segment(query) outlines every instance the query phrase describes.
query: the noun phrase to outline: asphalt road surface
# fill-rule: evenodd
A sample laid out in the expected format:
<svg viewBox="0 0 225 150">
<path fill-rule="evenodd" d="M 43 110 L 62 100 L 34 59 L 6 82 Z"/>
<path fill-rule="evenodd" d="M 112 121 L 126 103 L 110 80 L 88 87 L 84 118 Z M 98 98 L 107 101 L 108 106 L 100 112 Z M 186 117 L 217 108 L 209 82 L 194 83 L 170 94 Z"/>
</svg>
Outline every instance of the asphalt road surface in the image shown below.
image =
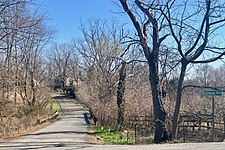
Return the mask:
<svg viewBox="0 0 225 150">
<path fill-rule="evenodd" d="M 213 143 L 192 143 L 170 144 L 162 144 L 140 145 L 97 145 L 89 144 L 85 142 L 85 138 L 87 134 L 87 126 L 83 118 L 83 114 L 84 112 L 81 106 L 71 99 L 68 99 L 64 97 L 58 97 L 57 100 L 59 101 L 64 112 L 63 115 L 59 115 L 59 120 L 51 124 L 45 128 L 19 138 L 9 141 L 0 144 L 0 150 L 31 150 L 35 149 L 48 150 L 54 149 L 59 150 L 57 149 L 66 150 L 77 150 L 75 149 L 82 150 L 225 150 L 225 143 L 221 142 Z"/>
</svg>

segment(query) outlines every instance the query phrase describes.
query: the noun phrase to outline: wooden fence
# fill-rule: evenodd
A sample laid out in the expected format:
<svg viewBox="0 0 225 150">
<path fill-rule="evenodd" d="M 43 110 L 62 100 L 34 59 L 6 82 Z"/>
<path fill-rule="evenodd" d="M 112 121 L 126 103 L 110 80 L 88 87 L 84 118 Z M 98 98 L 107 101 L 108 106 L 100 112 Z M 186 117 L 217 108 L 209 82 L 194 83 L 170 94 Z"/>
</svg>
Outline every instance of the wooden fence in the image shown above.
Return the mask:
<svg viewBox="0 0 225 150">
<path fill-rule="evenodd" d="M 127 119 L 125 124 L 126 128 L 129 128 L 133 130 L 134 134 L 133 137 L 134 135 L 134 142 L 137 143 L 141 143 L 140 138 L 143 137 L 149 137 L 153 134 L 154 126 L 154 121 L 152 116 L 148 115 L 142 115 L 144 116 L 135 115 L 137 116 L 132 116 L 126 117 L 129 119 Z"/>
<path fill-rule="evenodd" d="M 189 133 L 198 132 L 198 133 L 206 131 L 210 131 L 208 133 L 212 134 L 213 126 L 213 118 L 212 114 L 202 114 L 201 112 L 194 114 L 196 113 L 191 113 L 187 112 L 181 114 L 179 119 L 178 132 L 183 134 L 182 136 L 185 140 L 185 136 Z M 217 138 L 221 140 L 224 139 L 225 135 L 225 115 L 224 113 L 224 117 L 220 119 L 217 118 L 217 120 L 221 120 L 219 122 L 217 121 L 214 122 L 215 124 L 214 132 L 215 130 L 217 134 Z"/>
</svg>

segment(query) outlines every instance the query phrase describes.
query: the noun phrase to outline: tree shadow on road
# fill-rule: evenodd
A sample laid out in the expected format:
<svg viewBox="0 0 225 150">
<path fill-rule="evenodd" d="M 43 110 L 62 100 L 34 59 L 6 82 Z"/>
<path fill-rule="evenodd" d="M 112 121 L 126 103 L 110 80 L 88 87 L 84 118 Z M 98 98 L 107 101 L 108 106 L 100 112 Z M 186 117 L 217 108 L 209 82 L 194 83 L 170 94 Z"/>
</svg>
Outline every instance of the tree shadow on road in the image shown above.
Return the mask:
<svg viewBox="0 0 225 150">
<path fill-rule="evenodd" d="M 4 150 L 9 149 L 9 150 L 13 149 L 22 150 L 41 149 L 50 149 L 62 147 L 64 149 L 83 149 L 92 147 L 91 145 L 87 145 L 87 143 L 85 142 L 29 142 L 29 144 L 26 142 L 9 142 L 4 145 L 0 145 L 0 149 Z"/>
<path fill-rule="evenodd" d="M 29 136 L 32 135 L 45 135 L 58 134 L 90 134 L 88 132 L 78 131 L 58 131 L 56 132 L 47 132 L 33 133 L 29 134 Z"/>
<path fill-rule="evenodd" d="M 58 96 L 54 96 L 51 98 L 61 100 L 67 98 L 66 96 L 62 95 Z"/>
</svg>

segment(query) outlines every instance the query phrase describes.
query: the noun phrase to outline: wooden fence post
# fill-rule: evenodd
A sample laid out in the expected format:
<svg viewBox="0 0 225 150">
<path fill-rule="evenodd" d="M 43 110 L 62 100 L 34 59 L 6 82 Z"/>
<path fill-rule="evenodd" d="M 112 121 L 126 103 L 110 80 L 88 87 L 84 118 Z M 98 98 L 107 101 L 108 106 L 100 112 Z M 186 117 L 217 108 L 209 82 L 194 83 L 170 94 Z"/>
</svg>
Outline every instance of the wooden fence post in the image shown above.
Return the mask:
<svg viewBox="0 0 225 150">
<path fill-rule="evenodd" d="M 201 116 L 201 112 L 199 110 L 199 114 L 197 115 L 199 115 L 198 120 L 199 127 L 198 130 L 201 131 L 201 121 L 202 123 Z"/>
</svg>

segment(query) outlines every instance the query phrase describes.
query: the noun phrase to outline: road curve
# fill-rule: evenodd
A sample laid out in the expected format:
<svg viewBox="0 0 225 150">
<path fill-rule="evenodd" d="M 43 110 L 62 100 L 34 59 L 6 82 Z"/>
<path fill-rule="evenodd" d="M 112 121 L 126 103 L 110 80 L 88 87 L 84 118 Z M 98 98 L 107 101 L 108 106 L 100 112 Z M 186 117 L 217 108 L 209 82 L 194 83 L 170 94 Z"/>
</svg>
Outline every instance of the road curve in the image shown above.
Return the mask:
<svg viewBox="0 0 225 150">
<path fill-rule="evenodd" d="M 2 143 L 0 143 L 0 150 L 30 150 L 34 149 L 47 150 L 52 150 L 50 149 L 56 150 L 60 149 L 61 150 L 77 150 L 75 149 L 82 150 L 225 150 L 225 142 L 205 143 L 191 143 L 169 144 L 162 144 L 140 145 L 97 145 L 89 144 L 85 142 L 85 138 L 87 134 L 87 126 L 83 118 L 83 109 L 80 105 L 75 103 L 75 101 L 68 99 L 64 97 L 55 97 L 59 101 L 64 112 L 63 115 L 59 115 L 59 120 L 51 124 L 45 128 L 17 139 Z"/>
</svg>

